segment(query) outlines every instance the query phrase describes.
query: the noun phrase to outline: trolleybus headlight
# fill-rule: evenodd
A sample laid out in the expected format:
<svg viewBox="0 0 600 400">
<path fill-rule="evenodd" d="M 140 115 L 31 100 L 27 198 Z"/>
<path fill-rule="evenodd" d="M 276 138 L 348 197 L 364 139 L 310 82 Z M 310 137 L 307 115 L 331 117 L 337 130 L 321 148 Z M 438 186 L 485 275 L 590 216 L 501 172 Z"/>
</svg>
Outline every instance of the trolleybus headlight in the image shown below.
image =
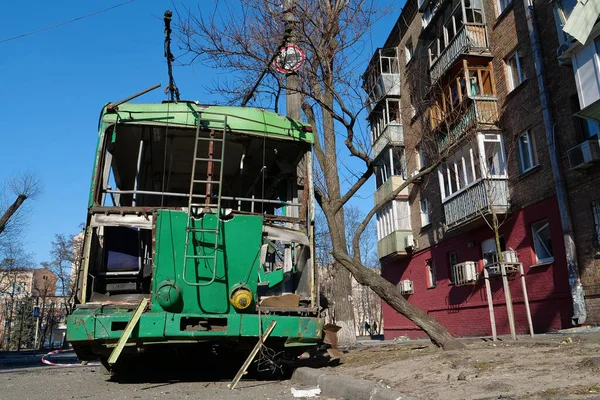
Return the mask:
<svg viewBox="0 0 600 400">
<path fill-rule="evenodd" d="M 247 287 L 241 286 L 234 289 L 230 295 L 230 302 L 233 306 L 235 308 L 239 310 L 243 310 L 247 308 L 251 305 L 253 299 L 253 295 L 251 291 Z"/>
<path fill-rule="evenodd" d="M 171 310 L 176 307 L 181 301 L 181 291 L 179 287 L 174 283 L 170 281 L 164 281 L 159 284 L 155 297 L 157 301 L 162 308 L 167 311 Z"/>
</svg>

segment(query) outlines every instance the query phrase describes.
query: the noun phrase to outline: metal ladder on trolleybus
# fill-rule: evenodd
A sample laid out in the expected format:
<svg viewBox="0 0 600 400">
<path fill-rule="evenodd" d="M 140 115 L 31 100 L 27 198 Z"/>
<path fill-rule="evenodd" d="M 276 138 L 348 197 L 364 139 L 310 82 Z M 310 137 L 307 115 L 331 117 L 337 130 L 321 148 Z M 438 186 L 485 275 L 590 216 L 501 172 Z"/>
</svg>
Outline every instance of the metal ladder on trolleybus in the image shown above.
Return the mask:
<svg viewBox="0 0 600 400">
<path fill-rule="evenodd" d="M 216 280 L 219 238 L 221 231 L 221 199 L 227 123 L 226 115 L 222 120 L 208 120 L 198 117 L 195 138 L 188 204 L 186 227 L 186 238 L 184 252 L 184 261 L 182 275 L 185 283 L 191 286 L 208 286 Z M 197 270 L 197 262 L 202 260 L 212 272 L 212 278 L 207 282 L 189 282 L 186 278 L 186 269 L 189 263 L 193 264 Z M 214 244 L 209 255 L 204 249 L 204 254 L 189 254 L 190 244 L 197 234 L 210 243 L 205 237 L 214 238 Z M 211 213 L 213 209 L 217 218 L 216 228 L 197 227 L 195 221 L 198 220 L 197 216 L 207 211 Z M 218 131 L 211 129 L 208 137 L 201 136 L 201 122 L 223 123 L 223 128 L 220 139 L 217 135 Z M 194 202 L 194 190 L 199 185 L 205 185 L 206 189 L 205 203 Z M 195 175 L 199 165 L 206 163 L 206 179 L 196 179 Z M 215 143 L 221 143 L 220 157 L 215 157 Z M 201 142 L 206 142 L 206 155 L 199 154 L 204 146 L 198 146 Z M 218 179 L 214 179 L 215 173 L 215 164 L 218 165 Z M 216 188 L 216 198 L 212 196 Z M 211 202 L 216 199 L 216 203 Z"/>
</svg>

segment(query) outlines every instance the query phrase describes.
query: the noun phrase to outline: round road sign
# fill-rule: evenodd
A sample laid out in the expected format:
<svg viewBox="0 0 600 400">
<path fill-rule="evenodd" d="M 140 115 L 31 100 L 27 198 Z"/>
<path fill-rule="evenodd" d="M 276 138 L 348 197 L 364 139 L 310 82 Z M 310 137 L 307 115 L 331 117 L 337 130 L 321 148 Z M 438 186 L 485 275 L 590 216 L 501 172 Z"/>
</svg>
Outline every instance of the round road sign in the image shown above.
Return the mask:
<svg viewBox="0 0 600 400">
<path fill-rule="evenodd" d="M 304 63 L 306 58 L 304 51 L 295 45 L 288 45 L 281 48 L 279 53 L 274 61 L 274 66 L 276 70 L 282 73 L 290 73 L 298 71 Z"/>
</svg>

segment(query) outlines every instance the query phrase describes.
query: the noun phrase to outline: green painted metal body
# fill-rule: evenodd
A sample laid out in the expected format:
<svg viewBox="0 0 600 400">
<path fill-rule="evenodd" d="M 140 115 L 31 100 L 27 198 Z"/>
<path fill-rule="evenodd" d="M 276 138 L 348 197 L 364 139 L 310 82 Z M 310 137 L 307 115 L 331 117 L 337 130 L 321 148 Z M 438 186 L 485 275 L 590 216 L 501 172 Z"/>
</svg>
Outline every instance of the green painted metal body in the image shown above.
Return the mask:
<svg viewBox="0 0 600 400">
<path fill-rule="evenodd" d="M 226 329 L 216 331 L 181 331 L 181 318 L 192 318 L 204 315 L 200 313 L 178 313 L 156 312 L 149 311 L 143 314 L 132 334 L 130 340 L 139 344 L 175 341 L 183 339 L 202 340 L 225 338 L 258 337 L 260 332 L 273 320 L 277 320 L 277 324 L 271 336 L 285 338 L 295 343 L 301 341 L 305 345 L 314 344 L 321 339 L 323 324 L 323 320 L 318 318 L 290 316 L 262 315 L 260 318 L 261 324 L 259 328 L 259 318 L 257 314 L 212 314 L 209 318 L 218 318 L 226 321 Z M 131 317 L 133 312 L 119 309 L 105 309 L 101 311 L 85 310 L 77 310 L 67 318 L 68 340 L 72 343 L 76 342 L 107 341 L 115 343 L 119 338 L 123 330 L 111 330 L 112 323 L 127 323 Z"/>
<path fill-rule="evenodd" d="M 218 239 L 215 280 L 211 282 L 214 272 L 212 262 L 205 259 L 188 260 L 185 272 L 183 254 L 185 250 L 187 213 L 181 210 L 160 209 L 155 212 L 153 227 L 153 274 L 149 308 L 141 316 L 129 339 L 137 345 L 160 343 L 192 343 L 196 341 L 259 337 L 271 320 L 278 321 L 270 337 L 286 338 L 291 346 L 316 344 L 322 337 L 323 320 L 315 316 L 259 315 L 256 311 L 258 281 L 269 282 L 268 287 L 274 287 L 284 279 L 282 270 L 268 273 L 261 269 L 260 250 L 263 243 L 263 217 L 259 215 L 236 215 L 221 219 Z M 193 128 L 199 119 L 202 125 L 219 130 L 223 129 L 216 120 L 226 115 L 229 129 L 234 132 L 310 143 L 314 142 L 312 133 L 306 132 L 302 123 L 264 110 L 249 108 L 202 106 L 193 103 L 127 104 L 119 105 L 118 112 L 110 112 L 104 107 L 100 119 L 100 144 L 105 135 L 119 135 L 119 123 Z M 133 317 L 132 307 L 113 304 L 109 307 L 92 308 L 77 307 L 67 320 L 67 339 L 76 346 L 95 344 L 109 348 L 120 338 L 125 324 Z M 188 255 L 212 255 L 216 235 L 193 231 L 192 245 L 188 247 Z M 254 295 L 253 304 L 246 310 L 238 311 L 229 303 L 230 292 L 239 286 L 249 288 Z M 219 221 L 215 214 L 204 214 L 201 218 L 193 220 L 193 228 L 215 229 Z M 101 169 L 99 152 L 102 146 L 98 144 L 89 207 L 94 206 L 93 195 L 97 180 L 95 176 Z M 188 329 L 188 321 L 204 320 L 211 328 Z M 206 286 L 190 286 L 185 282 L 210 283 Z"/>
</svg>

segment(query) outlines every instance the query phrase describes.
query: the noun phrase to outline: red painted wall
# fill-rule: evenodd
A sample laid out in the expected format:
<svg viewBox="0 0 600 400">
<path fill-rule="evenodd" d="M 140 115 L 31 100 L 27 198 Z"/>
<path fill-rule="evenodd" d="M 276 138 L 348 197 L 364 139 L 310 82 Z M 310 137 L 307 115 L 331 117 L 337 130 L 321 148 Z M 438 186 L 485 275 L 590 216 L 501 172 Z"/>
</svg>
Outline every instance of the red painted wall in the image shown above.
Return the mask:
<svg viewBox="0 0 600 400">
<path fill-rule="evenodd" d="M 483 269 L 481 243 L 493 237 L 493 231 L 486 225 L 445 240 L 427 249 L 416 253 L 409 259 L 394 260 L 382 266 L 382 275 L 395 285 L 402 279 L 411 279 L 414 284 L 414 294 L 406 296 L 410 302 L 434 317 L 454 335 L 465 336 L 492 335 L 484 280 L 480 279 L 475 286 L 451 286 L 448 253 L 457 251 L 458 262 L 473 261 L 479 262 L 479 270 Z M 560 218 L 556 198 L 552 197 L 525 208 L 511 215 L 500 230 L 506 241 L 506 247 L 517 251 L 519 259 L 523 264 L 535 332 L 546 332 L 571 326 L 572 307 Z M 535 262 L 531 224 L 545 219 L 549 221 L 554 258 L 554 264 L 530 268 Z M 425 335 L 413 324 L 384 303 L 383 307 L 385 326 L 384 335 L 387 340 L 400 336 L 421 337 Z M 509 334 L 504 291 L 500 277 L 492 277 L 491 284 L 497 330 L 498 334 Z M 528 329 L 520 278 L 515 274 L 515 278 L 509 281 L 514 307 L 516 329 L 518 333 L 527 333 Z M 437 284 L 435 288 L 428 289 L 426 260 L 433 258 L 437 276 Z M 468 248 L 468 242 L 475 244 Z"/>
</svg>

